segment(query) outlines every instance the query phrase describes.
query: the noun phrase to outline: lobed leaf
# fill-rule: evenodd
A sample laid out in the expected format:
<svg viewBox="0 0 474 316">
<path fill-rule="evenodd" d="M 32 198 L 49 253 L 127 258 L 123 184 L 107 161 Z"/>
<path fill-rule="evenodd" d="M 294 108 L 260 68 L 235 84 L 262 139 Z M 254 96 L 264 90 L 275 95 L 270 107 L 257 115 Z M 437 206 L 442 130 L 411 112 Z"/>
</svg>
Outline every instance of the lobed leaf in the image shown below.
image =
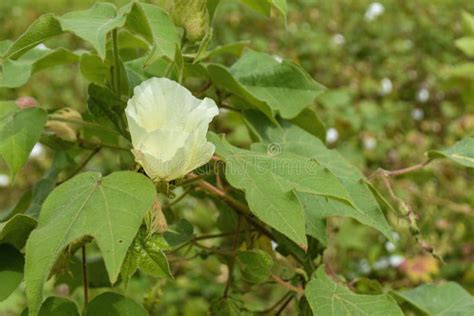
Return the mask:
<svg viewBox="0 0 474 316">
<path fill-rule="evenodd" d="M 355 294 L 345 287 L 335 282 L 328 277 L 324 271 L 324 265 L 319 267 L 311 281 L 307 285 L 305 291 L 306 298 L 315 316 L 345 316 L 343 315 L 360 316 L 374 315 L 383 316 L 403 316 L 403 312 L 398 306 L 393 298 L 386 294 L 376 295 L 363 295 Z"/>
<path fill-rule="evenodd" d="M 27 298 L 30 310 L 30 315 L 37 315 L 42 301 L 44 284 L 53 265 L 64 249 L 71 243 L 85 236 L 90 236 L 95 238 L 103 256 L 104 260 L 111 282 L 116 282 L 125 255 L 138 230 L 145 212 L 151 207 L 155 196 L 154 187 L 150 180 L 138 173 L 126 172 L 116 172 L 106 177 L 102 177 L 99 173 L 90 172 L 82 173 L 56 188 L 47 198 L 40 213 L 38 226 L 31 234 L 26 246 L 25 280 L 27 285 Z"/>
</svg>

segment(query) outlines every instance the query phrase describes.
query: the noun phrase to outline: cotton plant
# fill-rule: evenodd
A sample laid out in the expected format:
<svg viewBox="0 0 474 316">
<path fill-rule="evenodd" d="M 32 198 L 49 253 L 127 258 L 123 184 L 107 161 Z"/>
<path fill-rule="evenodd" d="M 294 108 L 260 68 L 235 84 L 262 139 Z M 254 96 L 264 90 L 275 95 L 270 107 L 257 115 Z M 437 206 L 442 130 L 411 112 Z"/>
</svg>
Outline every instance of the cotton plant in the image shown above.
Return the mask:
<svg viewBox="0 0 474 316">
<path fill-rule="evenodd" d="M 87 104 L 81 107 L 66 103 L 53 112 L 45 100 L 0 101 L 0 153 L 10 173 L 0 175 L 0 187 L 16 185 L 17 178 L 24 175 L 32 149 L 41 144 L 51 159 L 42 179 L 21 197 L 15 207 L 0 219 L 0 300 L 6 299 L 24 282 L 27 315 L 96 315 L 111 311 L 127 315 L 155 315 L 153 304 L 161 304 L 162 283 L 183 286 L 179 274 L 188 272 L 187 264 L 196 257 L 209 274 L 215 273 L 204 262 L 212 257 L 220 272 L 212 277 L 214 290 L 202 297 L 211 315 L 237 315 L 299 309 L 302 315 L 402 315 L 405 305 L 425 306 L 404 290 L 396 293 L 408 303 L 402 306 L 388 293 L 361 295 L 333 276 L 336 272 L 323 265 L 324 251 L 331 246 L 326 230 L 327 217 L 347 217 L 373 229 L 381 241 L 393 241 L 393 229 L 381 208 L 392 209 L 370 181 L 377 177 L 385 179 L 421 169 L 436 159 L 444 158 L 472 169 L 474 139 L 468 137 L 447 149 L 428 152 L 425 161 L 418 165 L 394 171 L 380 169 L 368 179 L 333 147 L 344 141 L 344 130 L 338 126 L 327 129 L 316 112 L 315 102 L 328 88 L 320 84 L 298 64 L 286 58 L 256 51 L 243 42 L 214 46 L 211 23 L 219 12 L 220 1 L 173 1 L 168 7 L 134 1 L 118 9 L 111 3 L 98 2 L 87 10 L 70 12 L 63 15 L 46 14 L 41 16 L 16 40 L 0 43 L 2 70 L 0 86 L 7 89 L 23 86 L 34 73 L 49 67 L 76 63 L 87 84 Z M 240 2 L 263 15 L 286 19 L 287 1 L 246 1 Z M 44 46 L 42 42 L 67 32 L 87 43 L 79 52 L 61 47 Z M 417 226 L 416 216 L 406 204 L 395 198 L 400 210 L 397 214 L 424 248 L 428 249 Z M 150 285 L 144 304 L 131 298 L 136 286 L 129 286 L 135 279 L 142 287 Z M 246 136 L 238 142 L 227 131 L 237 121 Z M 463 297 L 469 294 L 449 283 L 436 290 L 437 298 L 454 287 Z M 45 287 L 59 286 L 66 295 L 46 297 Z M 257 311 L 241 294 L 251 295 L 266 308 Z M 260 297 L 263 286 L 273 293 L 285 293 L 283 298 L 269 302 L 275 295 Z M 217 62 L 230 52 L 232 62 L 224 64 Z M 430 297 L 432 288 L 414 289 Z M 452 306 L 451 297 L 446 297 L 446 306 Z M 184 307 L 178 304 L 174 307 L 181 313 Z"/>
</svg>

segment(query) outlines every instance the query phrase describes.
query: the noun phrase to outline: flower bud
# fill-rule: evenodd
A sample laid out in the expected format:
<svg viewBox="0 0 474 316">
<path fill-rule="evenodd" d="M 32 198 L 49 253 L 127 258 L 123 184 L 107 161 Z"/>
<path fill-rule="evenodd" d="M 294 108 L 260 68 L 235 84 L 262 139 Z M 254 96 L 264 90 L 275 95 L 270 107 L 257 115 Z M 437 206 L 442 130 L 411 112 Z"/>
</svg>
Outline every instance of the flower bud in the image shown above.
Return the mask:
<svg viewBox="0 0 474 316">
<path fill-rule="evenodd" d="M 176 25 L 184 28 L 186 33 L 186 38 L 191 42 L 195 42 L 201 40 L 206 34 L 209 28 L 209 13 L 207 9 L 207 0 L 174 0 L 171 9 L 171 15 Z"/>
<path fill-rule="evenodd" d="M 28 96 L 23 96 L 19 98 L 18 98 L 15 102 L 18 107 L 22 109 L 30 108 L 32 107 L 36 107 L 38 104 L 36 99 L 32 97 Z"/>
<path fill-rule="evenodd" d="M 83 120 L 81 114 L 77 111 L 71 108 L 66 107 L 59 110 L 52 114 L 45 127 L 47 132 L 49 132 L 62 139 L 71 142 L 75 142 L 77 138 L 77 132 L 80 127 L 79 123 Z"/>
</svg>

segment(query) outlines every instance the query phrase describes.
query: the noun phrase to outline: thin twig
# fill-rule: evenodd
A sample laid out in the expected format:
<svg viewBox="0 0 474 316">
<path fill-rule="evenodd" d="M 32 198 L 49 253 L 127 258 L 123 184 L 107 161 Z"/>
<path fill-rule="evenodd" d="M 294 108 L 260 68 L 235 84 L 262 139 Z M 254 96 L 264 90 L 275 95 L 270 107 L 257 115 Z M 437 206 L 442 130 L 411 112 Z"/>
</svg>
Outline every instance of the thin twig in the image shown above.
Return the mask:
<svg viewBox="0 0 474 316">
<path fill-rule="evenodd" d="M 376 175 L 381 174 L 385 175 L 390 177 L 397 176 L 416 171 L 423 168 L 431 162 L 432 160 L 427 158 L 423 161 L 422 162 L 412 166 L 396 170 L 386 170 L 382 168 L 380 168 L 367 177 L 369 178 L 367 179 L 371 179 L 375 177 Z"/>
<path fill-rule="evenodd" d="M 121 94 L 121 88 L 120 67 L 120 61 L 118 45 L 118 33 L 117 28 L 112 31 L 112 38 L 113 52 L 115 67 L 114 71 L 115 81 L 115 87 L 116 94 L 120 96 Z"/>
<path fill-rule="evenodd" d="M 82 245 L 82 268 L 83 284 L 84 302 L 84 306 L 88 304 L 89 300 L 89 292 L 88 294 L 89 288 L 88 274 L 87 267 L 87 266 L 86 245 Z"/>
<path fill-rule="evenodd" d="M 102 148 L 95 148 L 84 160 L 68 177 L 57 183 L 57 185 L 59 185 L 67 181 L 73 177 L 81 171 L 88 163 L 101 149 Z"/>
<path fill-rule="evenodd" d="M 103 143 L 99 143 L 91 142 L 81 138 L 78 138 L 78 142 L 81 147 L 88 149 L 94 149 L 100 147 L 118 150 L 130 152 L 131 149 L 126 147 L 121 147 L 121 146 Z"/>
<path fill-rule="evenodd" d="M 167 208 L 172 206 L 176 204 L 182 200 L 185 196 L 193 190 L 193 188 L 189 188 L 178 197 L 176 198 L 168 204 L 166 204 L 162 207 L 165 208 Z"/>
<path fill-rule="evenodd" d="M 250 209 L 244 204 L 235 199 L 230 196 L 224 191 L 217 188 L 211 184 L 203 180 L 197 182 L 197 186 L 198 186 L 205 191 L 221 198 L 239 214 L 243 216 L 264 235 L 273 240 L 275 239 L 272 234 L 261 224 L 254 218 L 250 214 Z"/>
<path fill-rule="evenodd" d="M 274 274 L 271 274 L 271 278 L 279 284 L 291 291 L 298 293 L 304 293 L 304 289 L 300 287 L 293 286 L 293 285 L 285 281 L 278 276 Z"/>
<path fill-rule="evenodd" d="M 236 257 L 236 252 L 238 245 L 240 237 L 240 230 L 242 219 L 239 215 L 236 228 L 235 235 L 232 248 L 233 256 L 229 264 L 228 269 L 229 269 L 229 273 L 224 292 L 223 296 L 225 299 L 228 295 L 229 290 L 232 282 L 233 276 L 233 271 L 235 263 Z"/>
<path fill-rule="evenodd" d="M 293 295 L 289 297 L 281 306 L 275 314 L 277 316 L 281 314 L 285 309 L 288 305 L 293 299 L 295 296 Z"/>
<path fill-rule="evenodd" d="M 281 304 L 286 301 L 289 296 L 292 295 L 293 295 L 293 291 L 288 291 L 276 302 L 273 305 L 266 309 L 261 311 L 258 311 L 255 313 L 260 314 L 267 314 L 274 310 L 276 308 Z"/>
</svg>

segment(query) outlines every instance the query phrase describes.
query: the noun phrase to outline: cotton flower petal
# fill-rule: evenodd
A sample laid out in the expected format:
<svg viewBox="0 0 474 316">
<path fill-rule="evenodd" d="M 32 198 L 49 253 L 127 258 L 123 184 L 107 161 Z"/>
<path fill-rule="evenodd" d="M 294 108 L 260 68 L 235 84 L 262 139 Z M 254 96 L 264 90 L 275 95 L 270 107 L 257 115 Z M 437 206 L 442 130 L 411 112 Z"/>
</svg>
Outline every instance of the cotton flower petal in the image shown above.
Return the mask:
<svg viewBox="0 0 474 316">
<path fill-rule="evenodd" d="M 190 91 L 176 82 L 165 78 L 152 78 L 142 83 L 134 89 L 134 96 L 129 100 L 125 111 L 131 135 L 135 159 L 143 168 L 149 177 L 156 181 L 168 181 L 182 177 L 189 172 L 201 166 L 210 160 L 215 150 L 215 146 L 207 141 L 206 136 L 209 124 L 218 113 L 218 107 L 212 99 L 206 98 L 202 100 L 193 96 Z"/>
</svg>

